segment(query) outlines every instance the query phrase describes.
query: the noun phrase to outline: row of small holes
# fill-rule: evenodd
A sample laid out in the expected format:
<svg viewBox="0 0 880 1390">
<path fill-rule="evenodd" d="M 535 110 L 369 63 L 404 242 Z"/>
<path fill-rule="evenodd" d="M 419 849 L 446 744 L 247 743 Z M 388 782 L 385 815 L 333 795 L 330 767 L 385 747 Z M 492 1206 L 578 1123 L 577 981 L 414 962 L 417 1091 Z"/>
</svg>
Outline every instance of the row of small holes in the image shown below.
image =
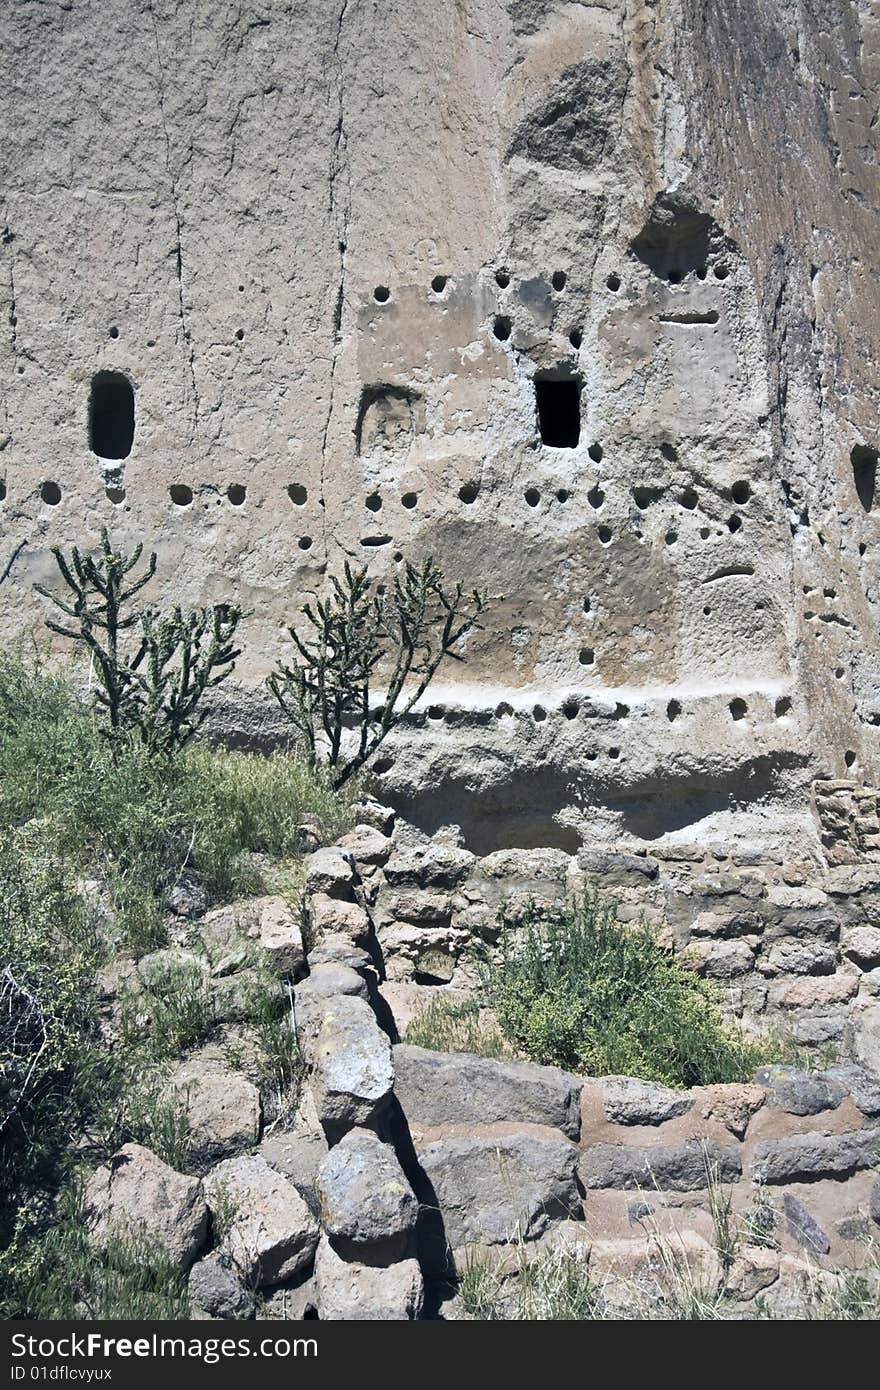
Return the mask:
<svg viewBox="0 0 880 1390">
<path fill-rule="evenodd" d="M 427 711 L 428 718 L 435 722 L 457 722 L 458 712 L 448 711 L 441 705 L 431 705 Z M 562 715 L 568 720 L 574 720 L 581 713 L 581 705 L 577 699 L 568 699 L 561 706 Z M 730 716 L 737 722 L 748 714 L 748 705 L 740 698 L 736 698 L 729 703 Z M 783 719 L 791 712 L 792 704 L 790 697 L 784 696 L 775 701 L 774 712 L 776 718 Z M 669 722 L 673 722 L 683 713 L 683 707 L 677 699 L 671 699 L 666 706 L 666 715 Z M 514 717 L 514 708 L 505 701 L 496 706 L 495 715 L 498 719 Z M 535 705 L 531 711 L 534 722 L 544 722 L 548 716 L 547 710 L 541 705 Z M 627 705 L 618 703 L 615 709 L 614 719 L 623 720 L 629 718 L 630 710 Z M 845 756 L 846 766 L 851 766 L 856 756 L 848 752 Z M 609 751 L 609 757 L 615 758 L 619 756 L 620 750 L 612 747 Z"/>
<path fill-rule="evenodd" d="M 551 275 L 550 282 L 554 292 L 561 293 L 565 288 L 568 278 L 566 271 L 556 270 Z M 430 285 L 432 292 L 437 295 L 442 295 L 448 284 L 448 275 L 438 274 L 432 278 Z M 385 304 L 390 301 L 391 293 L 389 286 L 381 284 L 374 287 L 373 298 L 378 304 Z M 506 270 L 498 270 L 495 275 L 496 282 L 501 289 L 507 289 L 511 283 L 511 277 Z M 621 279 L 613 272 L 606 279 L 607 288 L 615 293 L 621 288 Z M 727 273 L 726 269 L 720 274 L 721 267 L 716 267 L 716 278 L 723 278 Z M 703 267 L 700 278 L 705 278 L 706 271 Z M 243 331 L 239 330 L 236 336 L 243 337 Z M 679 272 L 670 272 L 670 279 Z"/>
</svg>

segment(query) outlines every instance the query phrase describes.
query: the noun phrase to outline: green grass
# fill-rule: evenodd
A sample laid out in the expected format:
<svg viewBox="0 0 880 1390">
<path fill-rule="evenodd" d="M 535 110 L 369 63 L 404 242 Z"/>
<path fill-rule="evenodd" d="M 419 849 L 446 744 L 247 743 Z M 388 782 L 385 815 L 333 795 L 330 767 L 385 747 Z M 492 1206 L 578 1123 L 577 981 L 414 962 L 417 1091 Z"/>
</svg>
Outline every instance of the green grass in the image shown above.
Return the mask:
<svg viewBox="0 0 880 1390">
<path fill-rule="evenodd" d="M 24 663 L 16 653 L 0 653 L 0 831 L 30 823 L 67 867 L 95 874 L 105 883 L 123 939 L 138 954 L 163 944 L 164 897 L 186 866 L 196 869 L 212 902 L 225 901 L 239 893 L 259 891 L 262 881 L 249 856 L 253 853 L 286 860 L 298 854 L 297 828 L 306 812 L 316 817 L 328 840 L 347 823 L 346 804 L 332 791 L 327 775 L 284 753 L 268 756 L 222 751 L 197 742 L 172 759 L 152 757 L 136 740 L 110 739 L 64 675 Z"/>
<path fill-rule="evenodd" d="M 495 1023 L 487 1018 L 477 999 L 452 1000 L 438 997 L 416 1014 L 406 1028 L 404 1042 L 432 1050 L 472 1053 L 483 1057 L 496 1058 L 510 1055 L 510 1049 Z"/>
<path fill-rule="evenodd" d="M 80 1187 L 73 1181 L 62 1191 L 53 1223 L 34 1234 L 32 1223 L 23 1217 L 12 1240 L 0 1254 L 0 1316 L 5 1320 L 14 1318 L 80 1320 L 87 1319 L 145 1321 L 186 1319 L 188 1315 L 187 1276 L 147 1237 L 112 1238 L 102 1250 L 91 1244 L 83 1218 Z"/>
<path fill-rule="evenodd" d="M 648 925 L 623 923 L 616 918 L 616 905 L 592 890 L 548 918 L 530 908 L 522 930 L 504 933 L 501 956 L 485 968 L 484 989 L 504 1035 L 517 1052 L 534 1060 L 590 1075 L 625 1074 L 680 1087 L 749 1080 L 758 1066 L 781 1057 L 770 1045 L 750 1040 L 723 1013 L 721 994 L 659 945 Z"/>
</svg>

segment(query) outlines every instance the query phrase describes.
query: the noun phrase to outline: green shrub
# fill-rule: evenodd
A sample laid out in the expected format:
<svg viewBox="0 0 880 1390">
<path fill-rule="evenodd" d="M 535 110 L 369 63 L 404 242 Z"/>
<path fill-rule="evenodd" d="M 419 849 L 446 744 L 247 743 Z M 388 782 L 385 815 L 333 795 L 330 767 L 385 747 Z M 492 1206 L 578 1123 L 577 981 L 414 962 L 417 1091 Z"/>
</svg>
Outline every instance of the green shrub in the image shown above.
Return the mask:
<svg viewBox="0 0 880 1390">
<path fill-rule="evenodd" d="M 649 926 L 620 923 L 613 903 L 604 901 L 597 892 L 588 892 L 562 910 L 544 917 L 532 906 L 520 931 L 505 933 L 501 957 L 486 969 L 485 986 L 502 1030 L 515 1049 L 534 1060 L 589 1074 L 627 1074 L 676 1086 L 747 1080 L 767 1058 L 765 1047 L 748 1040 L 737 1027 L 725 1020 L 718 992 L 659 946 Z"/>
</svg>

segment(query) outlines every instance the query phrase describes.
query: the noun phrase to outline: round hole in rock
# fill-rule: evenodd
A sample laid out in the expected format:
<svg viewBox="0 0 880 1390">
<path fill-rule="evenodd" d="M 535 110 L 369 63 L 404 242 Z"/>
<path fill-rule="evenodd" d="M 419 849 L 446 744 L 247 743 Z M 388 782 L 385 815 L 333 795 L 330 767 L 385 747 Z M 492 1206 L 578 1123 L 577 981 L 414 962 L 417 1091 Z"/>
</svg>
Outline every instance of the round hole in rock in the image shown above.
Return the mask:
<svg viewBox="0 0 880 1390">
<path fill-rule="evenodd" d="M 458 493 L 459 498 L 464 504 L 471 505 L 476 501 L 479 492 L 479 488 L 477 484 L 473 482 L 469 482 L 462 485 Z"/>
<path fill-rule="evenodd" d="M 860 542 L 858 548 L 858 552 L 861 557 L 865 555 L 867 548 L 866 542 Z"/>
<path fill-rule="evenodd" d="M 126 497 L 126 492 L 124 489 L 109 487 L 105 487 L 105 494 L 108 500 L 114 505 L 118 505 L 124 502 Z"/>
<path fill-rule="evenodd" d="M 615 707 L 613 718 L 616 720 L 622 720 L 627 719 L 630 713 L 630 709 L 628 705 L 618 702 Z"/>
<path fill-rule="evenodd" d="M 708 617 L 712 615 L 712 610 L 711 606 L 705 605 L 702 611 L 704 616 Z"/>
<path fill-rule="evenodd" d="M 700 528 L 699 533 L 700 537 L 704 540 L 708 539 L 711 533 L 709 527 L 704 526 Z"/>
<path fill-rule="evenodd" d="M 589 503 L 593 509 L 597 510 L 601 508 L 605 499 L 605 495 L 600 486 L 596 485 L 587 493 L 587 498 Z"/>
<path fill-rule="evenodd" d="M 597 463 L 601 462 L 603 455 L 603 450 L 601 444 L 595 443 L 588 448 L 588 454 L 591 460 Z"/>
<path fill-rule="evenodd" d="M 244 337 L 244 331 L 241 327 L 235 331 L 235 336 L 238 341 L 242 341 Z"/>
<path fill-rule="evenodd" d="M 385 756 L 376 760 L 373 765 L 373 770 L 377 775 L 382 775 L 390 771 L 394 765 L 394 758 Z"/>
<path fill-rule="evenodd" d="M 582 332 L 578 329 L 572 329 L 569 334 L 569 341 L 572 347 L 577 350 L 582 346 Z"/>
<path fill-rule="evenodd" d="M 295 505 L 300 506 L 305 505 L 308 496 L 306 488 L 299 484 L 292 484 L 287 487 L 287 492 L 290 499 Z"/>
<path fill-rule="evenodd" d="M 227 490 L 227 497 L 231 505 L 236 507 L 240 507 L 244 504 L 246 497 L 246 489 L 243 485 L 237 484 L 232 484 Z"/>
<path fill-rule="evenodd" d="M 606 286 L 611 292 L 615 293 L 621 288 L 621 281 L 618 275 L 614 273 L 608 275 L 606 282 Z"/>
<path fill-rule="evenodd" d="M 6 499 L 7 491 L 5 480 L 0 480 L 0 503 Z"/>
<path fill-rule="evenodd" d="M 559 292 L 563 290 L 567 282 L 567 276 L 565 272 L 558 270 L 552 273 L 551 282 L 552 286 L 555 291 Z"/>
<path fill-rule="evenodd" d="M 604 545 L 610 544 L 612 539 L 612 533 L 611 529 L 605 526 L 601 526 L 598 531 L 598 535 L 600 542 Z"/>
<path fill-rule="evenodd" d="M 790 713 L 792 708 L 792 702 L 791 698 L 787 696 L 783 696 L 776 700 L 774 708 L 775 717 L 781 719 Z"/>
<path fill-rule="evenodd" d="M 730 492 L 733 501 L 738 505 L 744 505 L 749 501 L 751 494 L 751 488 L 748 480 L 739 480 L 732 485 Z"/>
<path fill-rule="evenodd" d="M 583 601 L 583 612 L 588 615 L 592 609 L 592 602 L 590 597 L 586 597 Z"/>
<path fill-rule="evenodd" d="M 579 705 L 577 701 L 569 699 L 565 701 L 562 706 L 562 711 L 565 718 L 569 720 L 575 719 L 579 712 Z"/>
<path fill-rule="evenodd" d="M 431 289 L 436 294 L 442 294 L 446 287 L 447 283 L 447 277 L 444 275 L 436 275 L 431 282 Z"/>
<path fill-rule="evenodd" d="M 668 441 L 664 441 L 660 446 L 661 455 L 668 461 L 673 462 L 677 461 L 678 455 L 676 447 Z"/>
<path fill-rule="evenodd" d="M 431 705 L 427 712 L 429 720 L 443 720 L 445 713 L 445 708 L 441 705 Z"/>
<path fill-rule="evenodd" d="M 365 503 L 366 508 L 375 514 L 382 509 L 382 500 L 378 493 L 372 493 L 366 498 Z"/>
<path fill-rule="evenodd" d="M 746 702 L 740 698 L 734 698 L 729 705 L 729 709 L 731 716 L 734 721 L 740 721 L 746 717 L 748 710 Z"/>
<path fill-rule="evenodd" d="M 727 278 L 729 274 L 729 268 L 725 263 L 721 262 L 714 267 L 714 275 L 716 279 L 723 280 Z"/>
<path fill-rule="evenodd" d="M 535 705 L 532 712 L 535 722 L 543 722 L 547 717 L 547 711 L 541 705 Z"/>
<path fill-rule="evenodd" d="M 114 326 L 109 329 L 109 337 L 114 340 L 118 339 L 119 335 L 119 331 L 118 327 Z"/>
<path fill-rule="evenodd" d="M 834 672 L 835 679 L 842 679 L 845 674 L 845 668 L 841 667 L 837 667 Z"/>
<path fill-rule="evenodd" d="M 302 536 L 298 543 L 299 548 L 304 551 L 308 551 L 311 547 L 313 543 L 311 536 Z"/>
<path fill-rule="evenodd" d="M 594 650 L 590 648 L 582 648 L 579 654 L 579 661 L 581 665 L 586 666 L 594 665 Z"/>
<path fill-rule="evenodd" d="M 708 271 L 708 267 L 706 265 L 702 265 L 697 268 L 696 274 L 698 279 L 702 281 L 706 279 Z"/>
<path fill-rule="evenodd" d="M 643 487 L 637 487 L 633 489 L 633 498 L 636 504 L 641 510 L 645 510 L 650 505 L 654 495 L 650 489 Z"/>
<path fill-rule="evenodd" d="M 375 301 L 383 304 L 389 301 L 390 297 L 390 290 L 387 286 L 379 285 L 374 288 L 373 295 Z"/>
<path fill-rule="evenodd" d="M 495 275 L 496 282 L 500 288 L 505 289 L 510 286 L 510 275 L 504 270 L 498 270 Z"/>
<path fill-rule="evenodd" d="M 682 707 L 679 701 L 675 699 L 671 699 L 668 703 L 666 709 L 666 716 L 669 722 L 673 722 L 678 718 L 682 711 Z"/>
<path fill-rule="evenodd" d="M 620 748 L 616 747 L 611 747 L 608 751 L 609 758 L 615 760 L 619 758 L 621 752 Z"/>
<path fill-rule="evenodd" d="M 493 326 L 493 335 L 500 341 L 505 341 L 510 338 L 512 327 L 512 323 L 510 318 L 503 315 L 494 317 Z"/>
<path fill-rule="evenodd" d="M 678 533 L 673 530 L 669 530 L 665 536 L 665 542 L 668 547 L 678 542 Z"/>
<path fill-rule="evenodd" d="M 401 504 L 408 509 L 413 509 L 417 506 L 418 500 L 417 494 L 413 492 L 409 492 L 402 495 L 401 500 Z"/>
<path fill-rule="evenodd" d="M 40 493 L 41 500 L 46 504 L 50 506 L 55 506 L 59 504 L 62 496 L 60 487 L 55 481 L 47 481 L 41 484 Z"/>
<path fill-rule="evenodd" d="M 540 492 L 535 488 L 528 488 L 524 495 L 525 500 L 530 507 L 537 507 L 541 498 Z"/>
<path fill-rule="evenodd" d="M 689 510 L 694 510 L 698 503 L 698 495 L 694 489 L 688 487 L 680 496 L 679 501 L 682 506 Z"/>
<path fill-rule="evenodd" d="M 557 490 L 556 495 L 557 500 L 561 503 L 565 503 L 569 500 L 571 493 L 566 489 L 562 488 Z"/>
<path fill-rule="evenodd" d="M 396 563 L 400 563 L 403 559 L 403 553 L 399 551 L 395 551 L 393 555 L 393 559 Z"/>
<path fill-rule="evenodd" d="M 595 761 L 597 757 L 597 752 L 594 750 L 588 750 L 585 755 L 588 761 Z"/>
<path fill-rule="evenodd" d="M 501 701 L 497 706 L 495 710 L 495 714 L 497 718 L 511 717 L 514 712 L 512 707 L 509 703 Z"/>
<path fill-rule="evenodd" d="M 185 485 L 178 484 L 170 485 L 169 494 L 171 500 L 176 506 L 183 507 L 189 506 L 193 500 L 193 493 L 192 489 Z"/>
<path fill-rule="evenodd" d="M 736 514 L 734 514 L 727 520 L 727 525 L 728 529 L 731 533 L 735 533 L 741 529 L 742 525 L 742 518 Z"/>
<path fill-rule="evenodd" d="M 850 768 L 856 763 L 856 753 L 851 750 L 845 751 L 844 760 L 846 768 Z"/>
</svg>

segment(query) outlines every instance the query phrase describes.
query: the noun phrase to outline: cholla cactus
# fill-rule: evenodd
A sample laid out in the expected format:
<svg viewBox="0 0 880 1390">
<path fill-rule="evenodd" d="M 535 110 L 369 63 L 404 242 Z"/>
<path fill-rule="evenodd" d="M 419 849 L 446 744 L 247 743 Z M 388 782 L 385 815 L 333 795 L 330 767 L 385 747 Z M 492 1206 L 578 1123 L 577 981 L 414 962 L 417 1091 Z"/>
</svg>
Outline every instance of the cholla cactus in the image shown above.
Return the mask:
<svg viewBox="0 0 880 1390">
<path fill-rule="evenodd" d="M 233 639 L 242 614 L 236 606 L 220 605 L 184 610 L 178 605 L 165 615 L 154 608 L 132 607 L 132 602 L 157 571 L 157 555 L 152 553 L 141 576 L 129 578 L 142 558 L 143 546 L 139 543 L 130 555 L 115 550 L 105 527 L 101 535 L 101 550 L 97 556 L 84 555 L 74 546 L 68 559 L 57 546 L 53 551 L 59 570 L 74 598 L 70 602 L 37 585 L 37 590 L 73 621 L 73 626 L 47 619 L 49 629 L 86 647 L 98 677 L 96 700 L 107 715 L 111 733 L 134 732 L 152 753 L 170 753 L 185 744 L 203 723 L 208 711 L 196 709 L 204 694 L 230 676 L 239 653 Z M 126 645 L 125 635 L 136 629 L 139 637 Z"/>
<path fill-rule="evenodd" d="M 298 733 L 312 764 L 318 761 L 322 739 L 336 789 L 342 786 L 371 759 L 388 734 L 421 698 L 445 658 L 463 659 L 455 649 L 471 631 L 481 627 L 479 619 L 488 606 L 488 596 L 476 590 L 466 596 L 461 583 L 447 591 L 441 571 L 429 557 L 419 568 L 409 563 L 388 590 L 374 589 L 365 569 L 356 570 L 346 562 L 342 577 L 331 576 L 331 597 L 301 610 L 310 630 L 304 635 L 289 628 L 299 659 L 294 665 L 283 664 L 269 677 L 268 686 Z M 385 677 L 380 707 L 372 708 L 372 681 L 381 667 Z M 356 730 L 356 748 L 346 757 L 342 737 L 347 726 Z"/>
</svg>

